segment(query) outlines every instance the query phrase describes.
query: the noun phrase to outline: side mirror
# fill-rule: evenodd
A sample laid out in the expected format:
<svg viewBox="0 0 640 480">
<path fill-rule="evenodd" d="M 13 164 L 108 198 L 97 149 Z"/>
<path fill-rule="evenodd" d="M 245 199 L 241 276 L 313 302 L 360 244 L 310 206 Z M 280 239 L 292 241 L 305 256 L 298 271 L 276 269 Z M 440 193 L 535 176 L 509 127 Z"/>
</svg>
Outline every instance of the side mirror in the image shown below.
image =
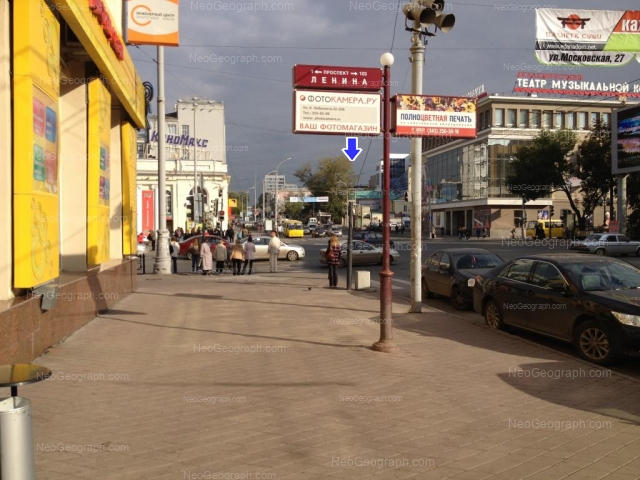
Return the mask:
<svg viewBox="0 0 640 480">
<path fill-rule="evenodd" d="M 450 266 L 448 265 L 439 264 L 441 265 L 439 267 L 441 271 L 449 271 Z"/>
</svg>

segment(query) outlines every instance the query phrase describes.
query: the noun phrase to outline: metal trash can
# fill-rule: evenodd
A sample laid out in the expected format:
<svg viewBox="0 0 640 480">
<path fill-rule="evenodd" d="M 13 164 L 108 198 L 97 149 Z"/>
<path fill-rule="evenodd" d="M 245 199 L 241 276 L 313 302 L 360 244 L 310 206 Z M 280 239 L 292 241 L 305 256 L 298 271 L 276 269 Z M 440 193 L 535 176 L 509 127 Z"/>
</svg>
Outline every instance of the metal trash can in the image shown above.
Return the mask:
<svg viewBox="0 0 640 480">
<path fill-rule="evenodd" d="M 35 480 L 35 471 L 33 437 L 31 403 L 29 399 L 22 397 L 10 397 L 8 398 L 0 398 L 0 480 Z"/>
</svg>

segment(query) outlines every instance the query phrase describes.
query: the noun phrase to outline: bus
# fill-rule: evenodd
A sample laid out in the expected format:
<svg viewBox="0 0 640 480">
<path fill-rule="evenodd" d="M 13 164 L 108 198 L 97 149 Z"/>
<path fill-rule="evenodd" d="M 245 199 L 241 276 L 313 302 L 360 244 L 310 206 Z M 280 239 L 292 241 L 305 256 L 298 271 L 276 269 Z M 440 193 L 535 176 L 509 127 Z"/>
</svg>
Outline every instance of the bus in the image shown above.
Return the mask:
<svg viewBox="0 0 640 480">
<path fill-rule="evenodd" d="M 565 225 L 563 221 L 558 219 L 558 220 L 550 219 L 552 220 L 539 220 L 529 221 L 527 224 L 526 237 L 531 238 L 535 238 L 535 233 L 536 225 L 539 224 L 542 228 L 544 232 L 546 238 L 563 238 L 565 234 Z"/>
<path fill-rule="evenodd" d="M 284 235 L 288 238 L 299 238 L 304 236 L 303 225 L 301 221 L 293 220 L 287 220 L 283 222 Z"/>
</svg>

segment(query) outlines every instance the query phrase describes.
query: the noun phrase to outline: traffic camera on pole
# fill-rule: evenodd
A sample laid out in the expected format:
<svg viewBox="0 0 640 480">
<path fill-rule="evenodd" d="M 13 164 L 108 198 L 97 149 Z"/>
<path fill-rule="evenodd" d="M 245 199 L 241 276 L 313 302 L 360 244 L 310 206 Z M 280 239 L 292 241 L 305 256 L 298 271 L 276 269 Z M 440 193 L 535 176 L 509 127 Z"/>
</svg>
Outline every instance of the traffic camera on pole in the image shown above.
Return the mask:
<svg viewBox="0 0 640 480">
<path fill-rule="evenodd" d="M 444 0 L 415 0 L 412 2 L 404 5 L 403 12 L 405 15 L 405 29 L 426 36 L 435 36 L 435 32 L 429 32 L 428 30 L 431 26 L 435 26 L 435 30 L 439 29 L 444 33 L 448 33 L 453 27 L 455 23 L 455 16 L 452 14 L 444 14 L 445 3 Z M 417 30 L 414 27 L 416 20 L 419 24 L 421 29 Z M 408 21 L 412 22 L 408 25 Z"/>
</svg>

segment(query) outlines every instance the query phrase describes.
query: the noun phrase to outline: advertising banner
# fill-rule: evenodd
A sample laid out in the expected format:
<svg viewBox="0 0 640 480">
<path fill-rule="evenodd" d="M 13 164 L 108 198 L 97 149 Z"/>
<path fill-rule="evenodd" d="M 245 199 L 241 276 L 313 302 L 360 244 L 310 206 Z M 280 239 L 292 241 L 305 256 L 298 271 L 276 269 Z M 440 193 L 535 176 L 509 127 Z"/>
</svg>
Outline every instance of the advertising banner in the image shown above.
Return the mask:
<svg viewBox="0 0 640 480">
<path fill-rule="evenodd" d="M 636 105 L 615 111 L 614 110 L 612 118 L 612 174 L 640 172 L 640 106 Z"/>
<path fill-rule="evenodd" d="M 154 190 L 144 190 L 140 193 L 142 193 L 142 226 L 141 231 L 144 232 L 151 231 L 155 230 L 155 212 L 154 208 L 155 204 L 154 195 Z"/>
<path fill-rule="evenodd" d="M 111 97 L 107 89 L 98 78 L 89 81 L 88 152 L 87 194 L 88 198 L 87 240 L 87 264 L 92 265 L 99 265 L 110 258 L 110 164 L 111 110 Z"/>
<path fill-rule="evenodd" d="M 296 65 L 293 68 L 293 78 L 294 88 L 336 89 L 343 90 L 354 90 L 379 91 L 383 86 L 383 76 L 382 69 L 378 68 L 347 67 L 329 66 Z"/>
<path fill-rule="evenodd" d="M 13 275 L 15 288 L 32 288 L 59 277 L 60 233 L 59 221 L 60 217 L 58 170 L 59 144 L 60 24 L 44 0 L 33 0 L 26 2 L 15 2 L 13 13 L 13 122 L 15 126 L 13 134 L 13 226 L 6 226 L 13 229 Z"/>
<path fill-rule="evenodd" d="M 124 26 L 126 44 L 143 45 L 179 46 L 179 0 L 126 0 L 125 28 Z"/>
<path fill-rule="evenodd" d="M 584 80 L 582 74 L 563 74 L 518 72 L 517 76 L 516 85 L 513 90 L 516 92 L 535 93 L 547 93 L 559 95 L 580 95 L 611 96 L 617 93 L 624 96 L 631 97 L 640 97 L 640 82 L 634 82 L 630 83 L 626 82 L 595 82 Z"/>
<path fill-rule="evenodd" d="M 293 133 L 305 133 L 364 136 L 369 135 L 378 135 L 381 131 L 381 94 L 301 90 L 294 90 L 294 116 Z"/>
<path fill-rule="evenodd" d="M 477 134 L 476 125 L 476 99 L 467 97 L 455 97 L 399 94 L 393 98 L 391 129 L 395 136 L 464 138 L 476 138 Z"/>
<path fill-rule="evenodd" d="M 640 11 L 549 9 L 541 8 L 536 10 L 536 55 L 540 63 L 555 65 L 601 66 L 612 67 L 628 64 L 640 51 Z"/>
</svg>

